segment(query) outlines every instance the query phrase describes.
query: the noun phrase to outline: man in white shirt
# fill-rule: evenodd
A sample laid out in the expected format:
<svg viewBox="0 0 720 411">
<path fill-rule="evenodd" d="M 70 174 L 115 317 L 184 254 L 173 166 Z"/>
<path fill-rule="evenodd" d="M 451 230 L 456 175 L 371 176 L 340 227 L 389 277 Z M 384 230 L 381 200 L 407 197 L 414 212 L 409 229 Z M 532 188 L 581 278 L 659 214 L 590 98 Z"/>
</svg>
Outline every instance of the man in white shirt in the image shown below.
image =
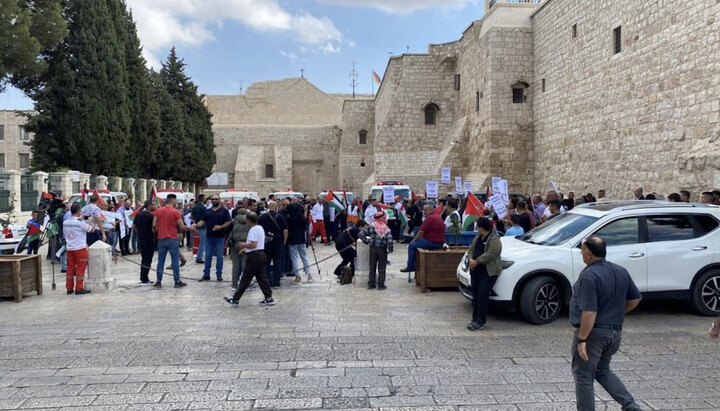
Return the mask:
<svg viewBox="0 0 720 411">
<path fill-rule="evenodd" d="M 367 224 L 371 226 L 374 222 L 374 218 L 375 212 L 376 214 L 378 210 L 377 205 L 377 201 L 375 198 L 371 198 L 369 202 L 369 204 L 364 212 L 364 218 Z"/>
<path fill-rule="evenodd" d="M 324 209 L 323 204 L 324 200 L 322 197 L 318 197 L 317 202 L 311 210 L 311 216 L 313 220 L 312 226 L 312 230 L 308 241 L 313 241 L 314 237 L 319 233 L 321 235 L 323 243 L 327 246 L 329 245 L 324 223 L 323 211 Z"/>
<path fill-rule="evenodd" d="M 449 199 L 445 207 L 445 210 L 448 214 L 444 220 L 444 224 L 447 231 L 452 225 L 454 220 L 458 221 L 461 225 L 461 220 L 459 212 L 457 208 L 458 208 L 457 200 L 453 199 Z"/>
<path fill-rule="evenodd" d="M 92 225 L 94 217 L 89 217 L 90 225 L 84 221 L 81 212 L 81 205 L 75 202 L 71 207 L 72 216 L 63 223 L 63 235 L 66 242 L 67 262 L 66 282 L 67 294 L 75 294 L 80 295 L 92 292 L 84 288 L 84 276 L 88 261 L 87 238 L 87 233 L 94 233 L 96 228 Z"/>
<path fill-rule="evenodd" d="M 224 301 L 233 306 L 237 307 L 240 299 L 255 276 L 259 286 L 265 297 L 260 303 L 260 305 L 267 306 L 275 305 L 275 300 L 273 299 L 272 292 L 267 275 L 266 266 L 267 259 L 264 251 L 265 239 L 265 232 L 262 226 L 258 225 L 258 214 L 250 212 L 246 217 L 247 226 L 249 227 L 246 242 L 239 245 L 239 252 L 246 255 L 247 259 L 243 267 L 243 272 L 239 280 L 238 286 L 233 297 L 224 297 Z"/>
</svg>

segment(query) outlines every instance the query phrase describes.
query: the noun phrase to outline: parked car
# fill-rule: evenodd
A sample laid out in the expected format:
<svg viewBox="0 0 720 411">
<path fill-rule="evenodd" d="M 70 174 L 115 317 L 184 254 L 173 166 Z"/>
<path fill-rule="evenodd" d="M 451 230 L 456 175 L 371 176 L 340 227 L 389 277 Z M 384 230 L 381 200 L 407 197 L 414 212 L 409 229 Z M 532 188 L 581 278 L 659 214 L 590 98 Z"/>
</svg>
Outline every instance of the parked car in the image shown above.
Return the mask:
<svg viewBox="0 0 720 411">
<path fill-rule="evenodd" d="M 592 234 L 603 238 L 607 245 L 607 260 L 625 267 L 645 298 L 664 298 L 687 299 L 700 315 L 717 316 L 720 311 L 720 208 L 712 205 L 653 201 L 612 201 L 580 205 L 521 236 L 502 238 L 502 259 L 510 266 L 502 271 L 491 293 L 491 304 L 511 310 L 518 310 L 524 319 L 535 324 L 545 324 L 555 320 L 572 295 L 572 286 L 585 266 L 580 251 L 581 241 Z M 456 268 L 462 294 L 471 300 L 467 255 Z"/>
<path fill-rule="evenodd" d="M 112 200 L 115 204 L 123 204 L 124 200 L 128 198 L 127 194 L 123 192 L 119 192 L 104 190 L 99 190 L 98 194 L 99 194 L 101 199 L 105 202 L 108 202 Z M 68 201 L 68 204 L 79 201 L 83 198 L 81 193 L 73 193 Z M 92 191 L 85 196 L 87 200 L 93 194 Z"/>
<path fill-rule="evenodd" d="M 6 220 L 0 218 L 0 226 L 2 226 L 2 230 L 0 232 L 0 254 L 14 254 L 18 245 L 27 232 L 25 225 L 11 224 Z"/>
</svg>

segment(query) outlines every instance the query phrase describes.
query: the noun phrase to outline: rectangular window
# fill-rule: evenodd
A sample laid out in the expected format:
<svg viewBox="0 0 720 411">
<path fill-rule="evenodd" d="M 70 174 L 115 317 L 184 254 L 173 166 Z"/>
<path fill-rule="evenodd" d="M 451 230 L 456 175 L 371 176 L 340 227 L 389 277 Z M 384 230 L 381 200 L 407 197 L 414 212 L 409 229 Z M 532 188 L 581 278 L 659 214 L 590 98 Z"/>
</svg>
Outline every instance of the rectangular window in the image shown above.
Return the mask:
<svg viewBox="0 0 720 411">
<path fill-rule="evenodd" d="M 513 88 L 513 103 L 519 104 L 524 102 L 524 90 L 521 88 Z"/>
<path fill-rule="evenodd" d="M 0 125 L 0 140 L 4 140 L 4 125 Z"/>
<path fill-rule="evenodd" d="M 622 37 L 621 26 L 619 26 L 613 30 L 613 46 L 614 54 L 619 54 L 622 50 Z"/>
<path fill-rule="evenodd" d="M 479 112 L 480 110 L 480 91 L 476 92 L 475 101 L 475 106 L 476 112 Z"/>
<path fill-rule="evenodd" d="M 541 81 L 541 86 L 542 92 L 545 92 L 546 90 L 546 82 L 544 77 Z"/>
<path fill-rule="evenodd" d="M 19 140 L 21 141 L 23 141 L 27 140 L 27 134 L 26 130 L 24 126 L 18 126 L 19 134 Z"/>
<path fill-rule="evenodd" d="M 266 164 L 265 167 L 265 178 L 274 178 L 274 166 L 271 164 Z"/>
<path fill-rule="evenodd" d="M 456 90 L 460 90 L 460 78 L 461 78 L 460 74 L 456 74 L 454 77 L 454 89 Z"/>
<path fill-rule="evenodd" d="M 572 32 L 572 37 L 573 39 L 577 37 L 577 24 L 573 24 L 571 32 Z"/>
<path fill-rule="evenodd" d="M 367 143 L 367 131 L 365 130 L 361 130 L 359 133 L 359 144 L 364 145 L 368 144 Z"/>
<path fill-rule="evenodd" d="M 4 153 L 0 153 L 0 168 L 5 168 L 5 155 Z"/>
<path fill-rule="evenodd" d="M 19 168 L 21 169 L 25 169 L 29 168 L 30 164 L 30 155 L 26 153 L 22 153 L 20 154 L 19 155 Z"/>
</svg>

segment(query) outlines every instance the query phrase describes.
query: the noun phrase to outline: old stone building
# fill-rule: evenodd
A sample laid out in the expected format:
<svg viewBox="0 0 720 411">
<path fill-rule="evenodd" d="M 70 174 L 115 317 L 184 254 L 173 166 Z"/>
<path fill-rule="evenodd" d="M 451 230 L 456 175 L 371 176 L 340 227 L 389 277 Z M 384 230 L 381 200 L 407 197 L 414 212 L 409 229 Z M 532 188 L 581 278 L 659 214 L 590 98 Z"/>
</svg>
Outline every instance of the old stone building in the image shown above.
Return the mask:
<svg viewBox="0 0 720 411">
<path fill-rule="evenodd" d="M 25 130 L 26 116 L 29 112 L 21 111 L 0 110 L 0 169 L 12 169 L 24 171 L 30 167 L 30 147 L 25 143 L 29 143 L 33 135 Z"/>
<path fill-rule="evenodd" d="M 206 97 L 213 117 L 218 159 L 216 170 L 231 173 L 231 186 L 265 192 L 287 187 L 310 193 L 339 186 L 363 194 L 379 179 L 401 179 L 422 193 L 426 180 L 440 180 L 441 167 L 451 167 L 451 174 L 473 182 L 475 187 L 484 187 L 494 175 L 508 179 L 511 191 L 527 192 L 548 191 L 550 179 L 556 181 L 562 191 L 591 192 L 606 188 L 609 197 L 628 197 L 636 185 L 664 194 L 684 188 L 695 192 L 720 185 L 720 141 L 720 3 L 716 0 L 685 2 L 631 0 L 607 2 L 592 0 L 486 0 L 486 14 L 468 27 L 458 41 L 430 45 L 427 54 L 408 54 L 390 57 L 378 95 L 357 98 L 323 93 L 302 77 L 254 84 L 244 95 Z M 440 185 L 440 193 L 454 191 L 454 185 Z"/>
</svg>

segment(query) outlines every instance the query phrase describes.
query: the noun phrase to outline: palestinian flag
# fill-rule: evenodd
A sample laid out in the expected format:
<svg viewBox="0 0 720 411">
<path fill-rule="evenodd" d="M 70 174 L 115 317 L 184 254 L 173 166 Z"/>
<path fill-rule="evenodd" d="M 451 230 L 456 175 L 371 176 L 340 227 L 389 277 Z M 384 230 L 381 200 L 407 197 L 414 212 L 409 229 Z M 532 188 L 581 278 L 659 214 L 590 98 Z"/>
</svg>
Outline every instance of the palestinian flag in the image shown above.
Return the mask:
<svg viewBox="0 0 720 411">
<path fill-rule="evenodd" d="M 103 213 L 101 212 L 97 218 L 97 224 L 100 225 L 104 225 L 104 224 L 107 220 L 107 219 Z"/>
<path fill-rule="evenodd" d="M 46 238 L 50 238 L 58 234 L 59 232 L 59 228 L 56 222 L 52 222 L 48 227 L 46 231 Z"/>
<path fill-rule="evenodd" d="M 345 190 L 343 190 L 343 195 L 342 199 L 343 207 L 346 208 L 349 204 L 348 200 L 347 191 Z"/>
<path fill-rule="evenodd" d="M 479 218 L 483 216 L 484 205 L 472 192 L 468 192 L 467 196 L 465 209 L 462 216 L 462 231 L 471 231 L 472 226 Z"/>
<path fill-rule="evenodd" d="M 408 224 L 407 220 L 406 211 L 404 205 L 400 196 L 396 196 L 396 202 L 400 202 L 399 219 L 401 223 L 401 227 L 409 225 Z"/>
<path fill-rule="evenodd" d="M 93 189 L 93 196 L 97 198 L 97 204 L 103 204 L 104 202 L 104 201 L 100 195 L 97 189 Z"/>
<path fill-rule="evenodd" d="M 42 230 L 35 224 L 30 224 L 28 228 L 27 237 L 27 242 L 31 242 L 36 240 L 40 238 L 42 234 Z"/>
<path fill-rule="evenodd" d="M 134 220 L 134 219 L 140 211 L 140 207 L 139 207 L 135 209 L 127 218 L 130 224 L 133 224 Z"/>
<path fill-rule="evenodd" d="M 435 214 L 441 217 L 444 210 L 444 207 L 440 202 L 435 208 L 432 213 L 433 214 Z"/>
<path fill-rule="evenodd" d="M 341 198 L 330 190 L 330 191 L 327 192 L 326 200 L 328 203 L 328 205 L 336 210 L 336 214 L 340 213 L 344 208 Z"/>
<path fill-rule="evenodd" d="M 384 204 L 382 203 L 378 203 L 377 205 L 380 210 L 384 211 L 387 215 L 387 220 L 395 219 L 394 218 L 395 214 L 395 210 L 393 205 Z"/>
<path fill-rule="evenodd" d="M 151 199 L 155 206 L 158 207 L 160 206 L 160 200 L 157 194 L 156 188 L 153 186 L 151 193 Z"/>
</svg>

